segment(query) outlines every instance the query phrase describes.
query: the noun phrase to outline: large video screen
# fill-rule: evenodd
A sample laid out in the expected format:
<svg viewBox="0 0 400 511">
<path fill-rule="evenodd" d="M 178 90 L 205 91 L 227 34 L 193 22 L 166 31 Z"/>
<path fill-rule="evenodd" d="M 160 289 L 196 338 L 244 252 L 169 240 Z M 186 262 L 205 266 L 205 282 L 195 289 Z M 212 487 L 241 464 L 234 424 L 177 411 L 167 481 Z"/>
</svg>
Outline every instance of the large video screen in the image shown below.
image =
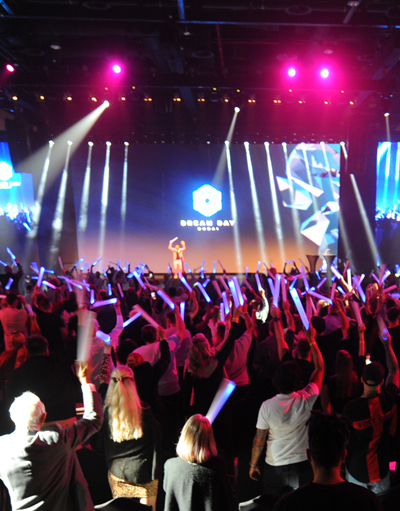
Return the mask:
<svg viewBox="0 0 400 511">
<path fill-rule="evenodd" d="M 120 265 L 146 263 L 154 272 L 166 272 L 173 255 L 168 249 L 169 240 L 178 237 L 175 243 L 186 242 L 185 260 L 191 271 L 200 268 L 205 260 L 204 269 L 210 273 L 216 264 L 219 272 L 223 266 L 227 272 L 244 271 L 247 265 L 253 273 L 259 264 L 274 265 L 280 272 L 286 260 L 300 257 L 305 260 L 307 254 L 337 253 L 339 201 L 340 193 L 340 144 L 302 144 L 297 145 L 285 144 L 181 145 L 169 144 L 139 145 L 108 145 L 81 146 L 73 156 L 70 165 L 73 181 L 79 256 L 90 263 L 102 257 L 99 269 L 120 261 Z"/>
</svg>

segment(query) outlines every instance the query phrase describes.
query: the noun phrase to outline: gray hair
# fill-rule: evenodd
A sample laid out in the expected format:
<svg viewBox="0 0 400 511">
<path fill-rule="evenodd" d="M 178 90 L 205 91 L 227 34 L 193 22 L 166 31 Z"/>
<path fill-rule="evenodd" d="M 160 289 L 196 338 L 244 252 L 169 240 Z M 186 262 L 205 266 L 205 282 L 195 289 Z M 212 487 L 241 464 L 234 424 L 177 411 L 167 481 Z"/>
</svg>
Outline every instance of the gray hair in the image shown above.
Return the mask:
<svg viewBox="0 0 400 511">
<path fill-rule="evenodd" d="M 39 431 L 43 423 L 43 416 L 46 412 L 45 407 L 38 396 L 28 391 L 23 393 L 20 397 L 15 398 L 9 409 L 10 416 L 17 429 L 24 429 L 32 431 Z"/>
</svg>

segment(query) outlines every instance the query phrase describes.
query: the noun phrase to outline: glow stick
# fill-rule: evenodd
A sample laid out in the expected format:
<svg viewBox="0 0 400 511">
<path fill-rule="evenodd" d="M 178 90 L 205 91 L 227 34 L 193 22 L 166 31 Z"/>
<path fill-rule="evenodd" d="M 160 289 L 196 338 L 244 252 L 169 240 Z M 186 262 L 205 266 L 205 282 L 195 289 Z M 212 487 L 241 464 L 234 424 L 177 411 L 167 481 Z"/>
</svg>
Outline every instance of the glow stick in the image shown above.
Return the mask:
<svg viewBox="0 0 400 511">
<path fill-rule="evenodd" d="M 73 291 L 69 280 L 67 278 L 66 281 L 67 287 L 69 292 L 72 292 Z"/>
<path fill-rule="evenodd" d="M 389 340 L 388 339 L 388 330 L 384 321 L 381 315 L 378 315 L 377 317 L 377 321 L 381 339 L 385 341 Z"/>
<path fill-rule="evenodd" d="M 7 295 L 0 295 L 0 299 L 2 299 L 6 298 Z"/>
<path fill-rule="evenodd" d="M 331 270 L 334 274 L 341 282 L 344 286 L 349 293 L 351 290 L 349 286 L 347 284 L 343 277 L 334 265 L 331 265 Z"/>
<path fill-rule="evenodd" d="M 176 237 L 172 239 L 171 238 L 170 243 L 172 243 L 177 240 L 178 240 L 178 237 Z"/>
<path fill-rule="evenodd" d="M 158 296 L 160 296 L 167 305 L 173 310 L 175 309 L 175 305 L 169 297 L 163 290 L 159 289 L 157 292 Z"/>
<path fill-rule="evenodd" d="M 222 298 L 221 290 L 216 280 L 214 280 L 213 279 L 212 284 L 219 297 Z"/>
<path fill-rule="evenodd" d="M 382 278 L 382 285 L 386 279 L 391 273 L 392 272 L 388 269 L 387 269 Z"/>
<path fill-rule="evenodd" d="M 310 296 L 308 294 L 306 297 L 306 315 L 308 319 L 309 320 L 310 320 L 313 314 L 312 307 L 312 301 Z"/>
<path fill-rule="evenodd" d="M 230 312 L 230 308 L 226 292 L 224 292 L 226 291 L 222 292 L 222 297 L 225 309 L 225 313 L 227 316 Z"/>
<path fill-rule="evenodd" d="M 212 424 L 220 411 L 234 390 L 237 385 L 233 382 L 224 378 L 223 378 L 216 394 L 208 411 L 206 416 L 210 422 Z"/>
<path fill-rule="evenodd" d="M 48 273 L 54 274 L 55 273 L 54 270 L 45 269 L 45 272 Z"/>
<path fill-rule="evenodd" d="M 95 294 L 94 289 L 91 289 L 90 292 L 90 304 L 92 305 L 95 301 Z"/>
<path fill-rule="evenodd" d="M 390 293 L 391 291 L 398 290 L 398 287 L 395 285 L 393 285 L 388 288 L 386 288 L 382 291 L 385 293 Z"/>
<path fill-rule="evenodd" d="M 343 295 L 347 294 L 346 293 L 342 288 L 341 286 L 337 286 L 338 291 Z"/>
<path fill-rule="evenodd" d="M 226 292 L 229 292 L 229 289 L 226 283 L 224 278 L 221 276 L 218 277 L 218 278 L 224 288 Z"/>
<path fill-rule="evenodd" d="M 310 290 L 309 289 L 309 285 L 308 280 L 306 275 L 305 270 L 303 266 L 300 266 L 300 271 L 303 279 L 303 283 L 305 287 L 306 291 Z"/>
<path fill-rule="evenodd" d="M 213 261 L 213 273 L 216 274 L 216 261 Z"/>
<path fill-rule="evenodd" d="M 58 288 L 54 285 L 45 280 L 43 280 L 42 283 L 43 284 L 52 289 L 56 289 Z"/>
<path fill-rule="evenodd" d="M 79 289 L 83 289 L 83 286 L 77 283 L 76 281 L 69 279 L 66 278 L 67 283 L 71 284 L 75 287 Z"/>
<path fill-rule="evenodd" d="M 64 267 L 63 262 L 61 256 L 58 256 L 58 260 L 61 270 L 64 271 Z"/>
<path fill-rule="evenodd" d="M 120 260 L 118 260 L 117 263 L 116 267 L 118 268 L 116 269 L 120 269 Z"/>
<path fill-rule="evenodd" d="M 90 352 L 90 348 L 93 338 L 93 322 L 95 317 L 95 313 L 85 310 L 83 318 L 83 326 L 78 315 L 78 326 L 81 326 L 81 329 L 78 329 L 77 350 L 77 360 L 85 364 L 89 358 Z"/>
<path fill-rule="evenodd" d="M 365 274 L 362 274 L 359 279 L 359 283 L 361 286 L 361 284 L 365 277 Z"/>
<path fill-rule="evenodd" d="M 1 264 L 6 267 L 7 265 L 7 263 L 3 262 L 5 261 L 0 260 L 0 264 Z"/>
<path fill-rule="evenodd" d="M 324 301 L 331 305 L 333 305 L 333 301 L 325 296 L 322 295 L 312 290 L 309 290 L 308 293 L 309 295 L 314 296 L 314 297 Z"/>
<path fill-rule="evenodd" d="M 129 273 L 128 273 L 126 277 L 128 278 L 126 279 L 130 279 L 135 275 L 133 274 L 135 273 L 131 272 Z M 107 276 L 106 274 L 103 275 Z"/>
<path fill-rule="evenodd" d="M 235 308 L 238 308 L 240 305 L 235 286 L 235 285 L 232 279 L 228 280 L 228 284 L 230 289 L 233 300 L 234 300 Z"/>
<path fill-rule="evenodd" d="M 92 267 L 96 266 L 102 259 L 102 257 L 98 258 L 92 265 Z"/>
<path fill-rule="evenodd" d="M 138 312 L 140 311 L 142 316 L 146 321 L 157 329 L 159 326 L 159 324 L 150 316 L 138 305 L 134 305 L 133 310 L 137 311 Z"/>
<path fill-rule="evenodd" d="M 137 319 L 143 314 L 139 311 L 140 312 L 135 312 L 137 313 L 133 315 L 123 323 L 123 328 L 124 328 L 133 322 Z"/>
<path fill-rule="evenodd" d="M 14 261 L 16 260 L 16 256 L 13 253 L 9 247 L 6 247 L 6 249 L 8 253 L 13 260 Z"/>
<path fill-rule="evenodd" d="M 110 283 L 108 283 L 108 295 L 111 296 L 112 294 L 112 287 Z"/>
<path fill-rule="evenodd" d="M 180 279 L 181 281 L 190 293 L 192 293 L 192 291 L 193 291 L 191 286 L 190 285 L 187 281 L 185 277 L 181 274 L 180 275 Z"/>
<path fill-rule="evenodd" d="M 321 280 L 317 286 L 317 289 L 320 289 L 327 280 L 327 277 L 323 277 L 325 278 Z"/>
<path fill-rule="evenodd" d="M 40 269 L 37 283 L 37 287 L 40 288 L 42 283 L 43 278 L 45 270 L 46 269 L 42 266 Z"/>
<path fill-rule="evenodd" d="M 267 280 L 270 287 L 270 289 L 272 297 L 274 297 L 275 287 L 273 282 L 271 278 L 268 278 Z"/>
<path fill-rule="evenodd" d="M 105 344 L 110 345 L 111 343 L 111 339 L 110 335 L 107 334 L 100 330 L 97 330 L 95 334 L 97 338 L 101 339 Z"/>
<path fill-rule="evenodd" d="M 314 315 L 318 314 L 317 313 L 314 303 L 311 297 L 312 296 L 308 296 L 309 302 L 310 300 L 311 305 Z M 311 315 L 310 319 L 312 317 Z"/>
<path fill-rule="evenodd" d="M 307 269 L 307 266 L 301 258 L 299 258 L 299 260 L 305 269 L 306 267 Z"/>
<path fill-rule="evenodd" d="M 372 276 L 379 285 L 381 283 L 380 280 L 375 274 L 376 273 L 372 273 Z"/>
<path fill-rule="evenodd" d="M 78 266 L 80 263 L 81 262 L 85 259 L 84 258 L 80 258 L 75 264 L 74 267 L 78 267 Z"/>
<path fill-rule="evenodd" d="M 366 297 L 364 291 L 361 286 L 361 280 L 359 280 L 357 276 L 354 276 L 353 279 L 354 284 L 358 291 L 360 297 L 363 302 L 364 304 L 366 300 Z M 361 276 L 364 277 L 364 276 L 365 275 Z"/>
<path fill-rule="evenodd" d="M 254 292 L 253 288 L 250 285 L 246 278 L 244 278 L 242 284 L 244 285 L 250 290 L 248 291 Z"/>
<path fill-rule="evenodd" d="M 352 286 L 352 281 L 351 268 L 348 268 L 347 271 L 347 283 L 350 290 Z"/>
<path fill-rule="evenodd" d="M 219 265 L 220 265 L 223 272 L 225 273 L 225 270 L 220 260 L 218 260 Z"/>
<path fill-rule="evenodd" d="M 220 313 L 221 321 L 225 321 L 225 320 L 224 304 L 220 303 Z"/>
<path fill-rule="evenodd" d="M 71 279 L 71 281 L 74 286 L 75 283 L 77 288 L 82 289 L 84 286 L 89 293 L 90 291 L 90 285 L 89 285 L 84 281 L 81 282 L 74 279 Z"/>
<path fill-rule="evenodd" d="M 383 283 L 383 277 L 386 272 L 386 264 L 382 264 L 380 267 L 380 275 L 379 273 L 380 277 L 378 278 L 380 278 L 380 282 Z"/>
<path fill-rule="evenodd" d="M 355 301 L 351 301 L 350 303 L 354 313 L 358 325 L 361 326 L 363 323 L 360 310 L 359 304 Z"/>
<path fill-rule="evenodd" d="M 262 261 L 258 261 L 256 272 L 257 273 L 258 273 L 260 268 L 261 262 Z"/>
<path fill-rule="evenodd" d="M 295 259 L 292 259 L 287 261 L 286 260 L 285 265 L 286 265 L 290 263 L 295 262 Z"/>
<path fill-rule="evenodd" d="M 286 302 L 287 300 L 287 295 L 286 280 L 284 275 L 282 275 L 281 282 L 282 300 Z"/>
<path fill-rule="evenodd" d="M 233 280 L 235 288 L 240 305 L 243 306 L 244 304 L 244 300 L 243 296 L 237 276 L 234 276 L 232 280 Z"/>
<path fill-rule="evenodd" d="M 199 288 L 205 299 L 208 303 L 211 303 L 211 299 L 206 291 L 200 282 L 197 282 L 193 285 L 197 285 Z"/>
<path fill-rule="evenodd" d="M 249 268 L 247 265 L 245 268 L 245 276 L 248 277 L 248 274 Z"/>
<path fill-rule="evenodd" d="M 280 287 L 281 281 L 281 274 L 277 274 L 276 276 L 275 283 L 274 292 L 273 305 L 278 308 L 279 306 Z"/>
<path fill-rule="evenodd" d="M 38 274 L 40 272 L 38 270 L 33 267 L 33 265 L 30 265 L 30 267 L 34 272 Z"/>
<path fill-rule="evenodd" d="M 291 283 L 290 285 L 290 289 L 293 289 L 295 286 L 298 279 L 297 278 L 296 276 Z"/>
<path fill-rule="evenodd" d="M 7 292 L 10 288 L 13 282 L 13 278 L 11 277 L 10 277 L 6 285 L 5 286 L 5 290 L 7 290 Z"/>
<path fill-rule="evenodd" d="M 189 273 L 192 273 L 192 271 L 186 262 L 184 264 Z"/>
<path fill-rule="evenodd" d="M 202 283 L 204 284 L 202 284 L 204 288 L 206 288 L 210 281 L 210 279 L 208 278 Z"/>
<path fill-rule="evenodd" d="M 310 325 L 299 296 L 296 289 L 292 288 L 291 287 L 289 291 L 292 297 L 294 303 L 297 309 L 305 330 L 308 330 Z"/>
<path fill-rule="evenodd" d="M 123 299 L 124 295 L 124 294 L 120 283 L 118 281 L 117 285 L 120 295 Z"/>
<path fill-rule="evenodd" d="M 114 298 L 104 300 L 96 301 L 92 304 L 92 308 L 103 307 L 101 306 L 111 305 L 117 303 L 117 298 L 114 297 Z"/>
<path fill-rule="evenodd" d="M 183 301 L 184 302 L 180 302 L 180 314 L 183 321 L 184 321 L 185 317 L 185 302 Z"/>
<path fill-rule="evenodd" d="M 256 273 L 255 276 L 257 287 L 258 291 L 261 293 L 262 290 L 263 292 L 263 288 L 261 284 L 260 277 L 258 273 Z"/>
<path fill-rule="evenodd" d="M 346 261 L 346 263 L 343 273 L 343 277 L 345 277 L 349 264 L 349 261 Z"/>
<path fill-rule="evenodd" d="M 205 262 L 205 258 L 202 263 L 200 271 L 201 271 L 202 274 L 204 271 Z"/>
</svg>

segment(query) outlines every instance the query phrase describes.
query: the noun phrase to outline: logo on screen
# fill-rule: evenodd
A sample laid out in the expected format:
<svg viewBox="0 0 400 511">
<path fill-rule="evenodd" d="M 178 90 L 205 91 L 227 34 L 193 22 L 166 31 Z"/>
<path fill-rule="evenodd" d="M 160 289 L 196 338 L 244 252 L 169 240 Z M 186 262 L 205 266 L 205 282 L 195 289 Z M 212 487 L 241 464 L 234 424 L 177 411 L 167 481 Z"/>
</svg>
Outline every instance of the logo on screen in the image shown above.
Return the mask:
<svg viewBox="0 0 400 511">
<path fill-rule="evenodd" d="M 209 217 L 222 210 L 222 193 L 210 185 L 206 184 L 208 185 L 204 185 L 193 192 L 193 209 L 198 212 L 204 216 Z"/>
</svg>

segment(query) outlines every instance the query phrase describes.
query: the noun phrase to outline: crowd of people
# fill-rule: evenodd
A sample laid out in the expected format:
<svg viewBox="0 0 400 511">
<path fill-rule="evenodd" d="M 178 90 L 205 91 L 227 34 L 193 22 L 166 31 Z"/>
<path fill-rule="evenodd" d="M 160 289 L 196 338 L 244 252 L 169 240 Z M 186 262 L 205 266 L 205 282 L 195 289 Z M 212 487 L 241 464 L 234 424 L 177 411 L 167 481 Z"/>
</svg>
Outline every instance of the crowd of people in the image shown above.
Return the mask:
<svg viewBox="0 0 400 511">
<path fill-rule="evenodd" d="M 15 431 L 0 438 L 7 455 L 0 458 L 0 477 L 10 494 L 12 509 L 52 510 L 57 499 L 63 500 L 62 511 L 95 509 L 74 450 L 79 444 L 102 455 L 108 471 L 108 481 L 113 499 L 127 497 L 158 510 L 234 510 L 242 483 L 235 468 L 237 458 L 250 464 L 247 478 L 262 482 L 262 498 L 253 502 L 257 509 L 304 509 L 308 499 L 328 509 L 338 509 L 340 498 L 332 496 L 335 491 L 349 502 L 365 502 L 364 509 L 382 509 L 378 496 L 386 493 L 399 482 L 397 473 L 389 469 L 390 463 L 400 459 L 397 405 L 399 391 L 400 301 L 386 289 L 396 286 L 396 276 L 385 269 L 363 282 L 363 288 L 334 284 L 305 269 L 280 275 L 274 269 L 240 278 L 240 287 L 227 275 L 165 275 L 159 279 L 142 265 L 130 273 L 111 267 L 104 273 L 70 271 L 57 278 L 50 274 L 40 287 L 32 280 L 23 297 L 18 290 L 23 270 L 16 259 L 17 271 L 8 266 L 0 279 L 3 296 L 0 313 L 0 393 L 4 405 L 9 408 Z M 236 388 L 211 425 L 209 411 L 223 379 L 233 381 Z M 77 417 L 77 405 L 84 402 L 84 415 Z M 292 292 L 279 292 L 281 279 Z M 61 478 L 59 464 L 67 467 Z M 321 282 L 317 295 L 310 292 Z"/>
</svg>

